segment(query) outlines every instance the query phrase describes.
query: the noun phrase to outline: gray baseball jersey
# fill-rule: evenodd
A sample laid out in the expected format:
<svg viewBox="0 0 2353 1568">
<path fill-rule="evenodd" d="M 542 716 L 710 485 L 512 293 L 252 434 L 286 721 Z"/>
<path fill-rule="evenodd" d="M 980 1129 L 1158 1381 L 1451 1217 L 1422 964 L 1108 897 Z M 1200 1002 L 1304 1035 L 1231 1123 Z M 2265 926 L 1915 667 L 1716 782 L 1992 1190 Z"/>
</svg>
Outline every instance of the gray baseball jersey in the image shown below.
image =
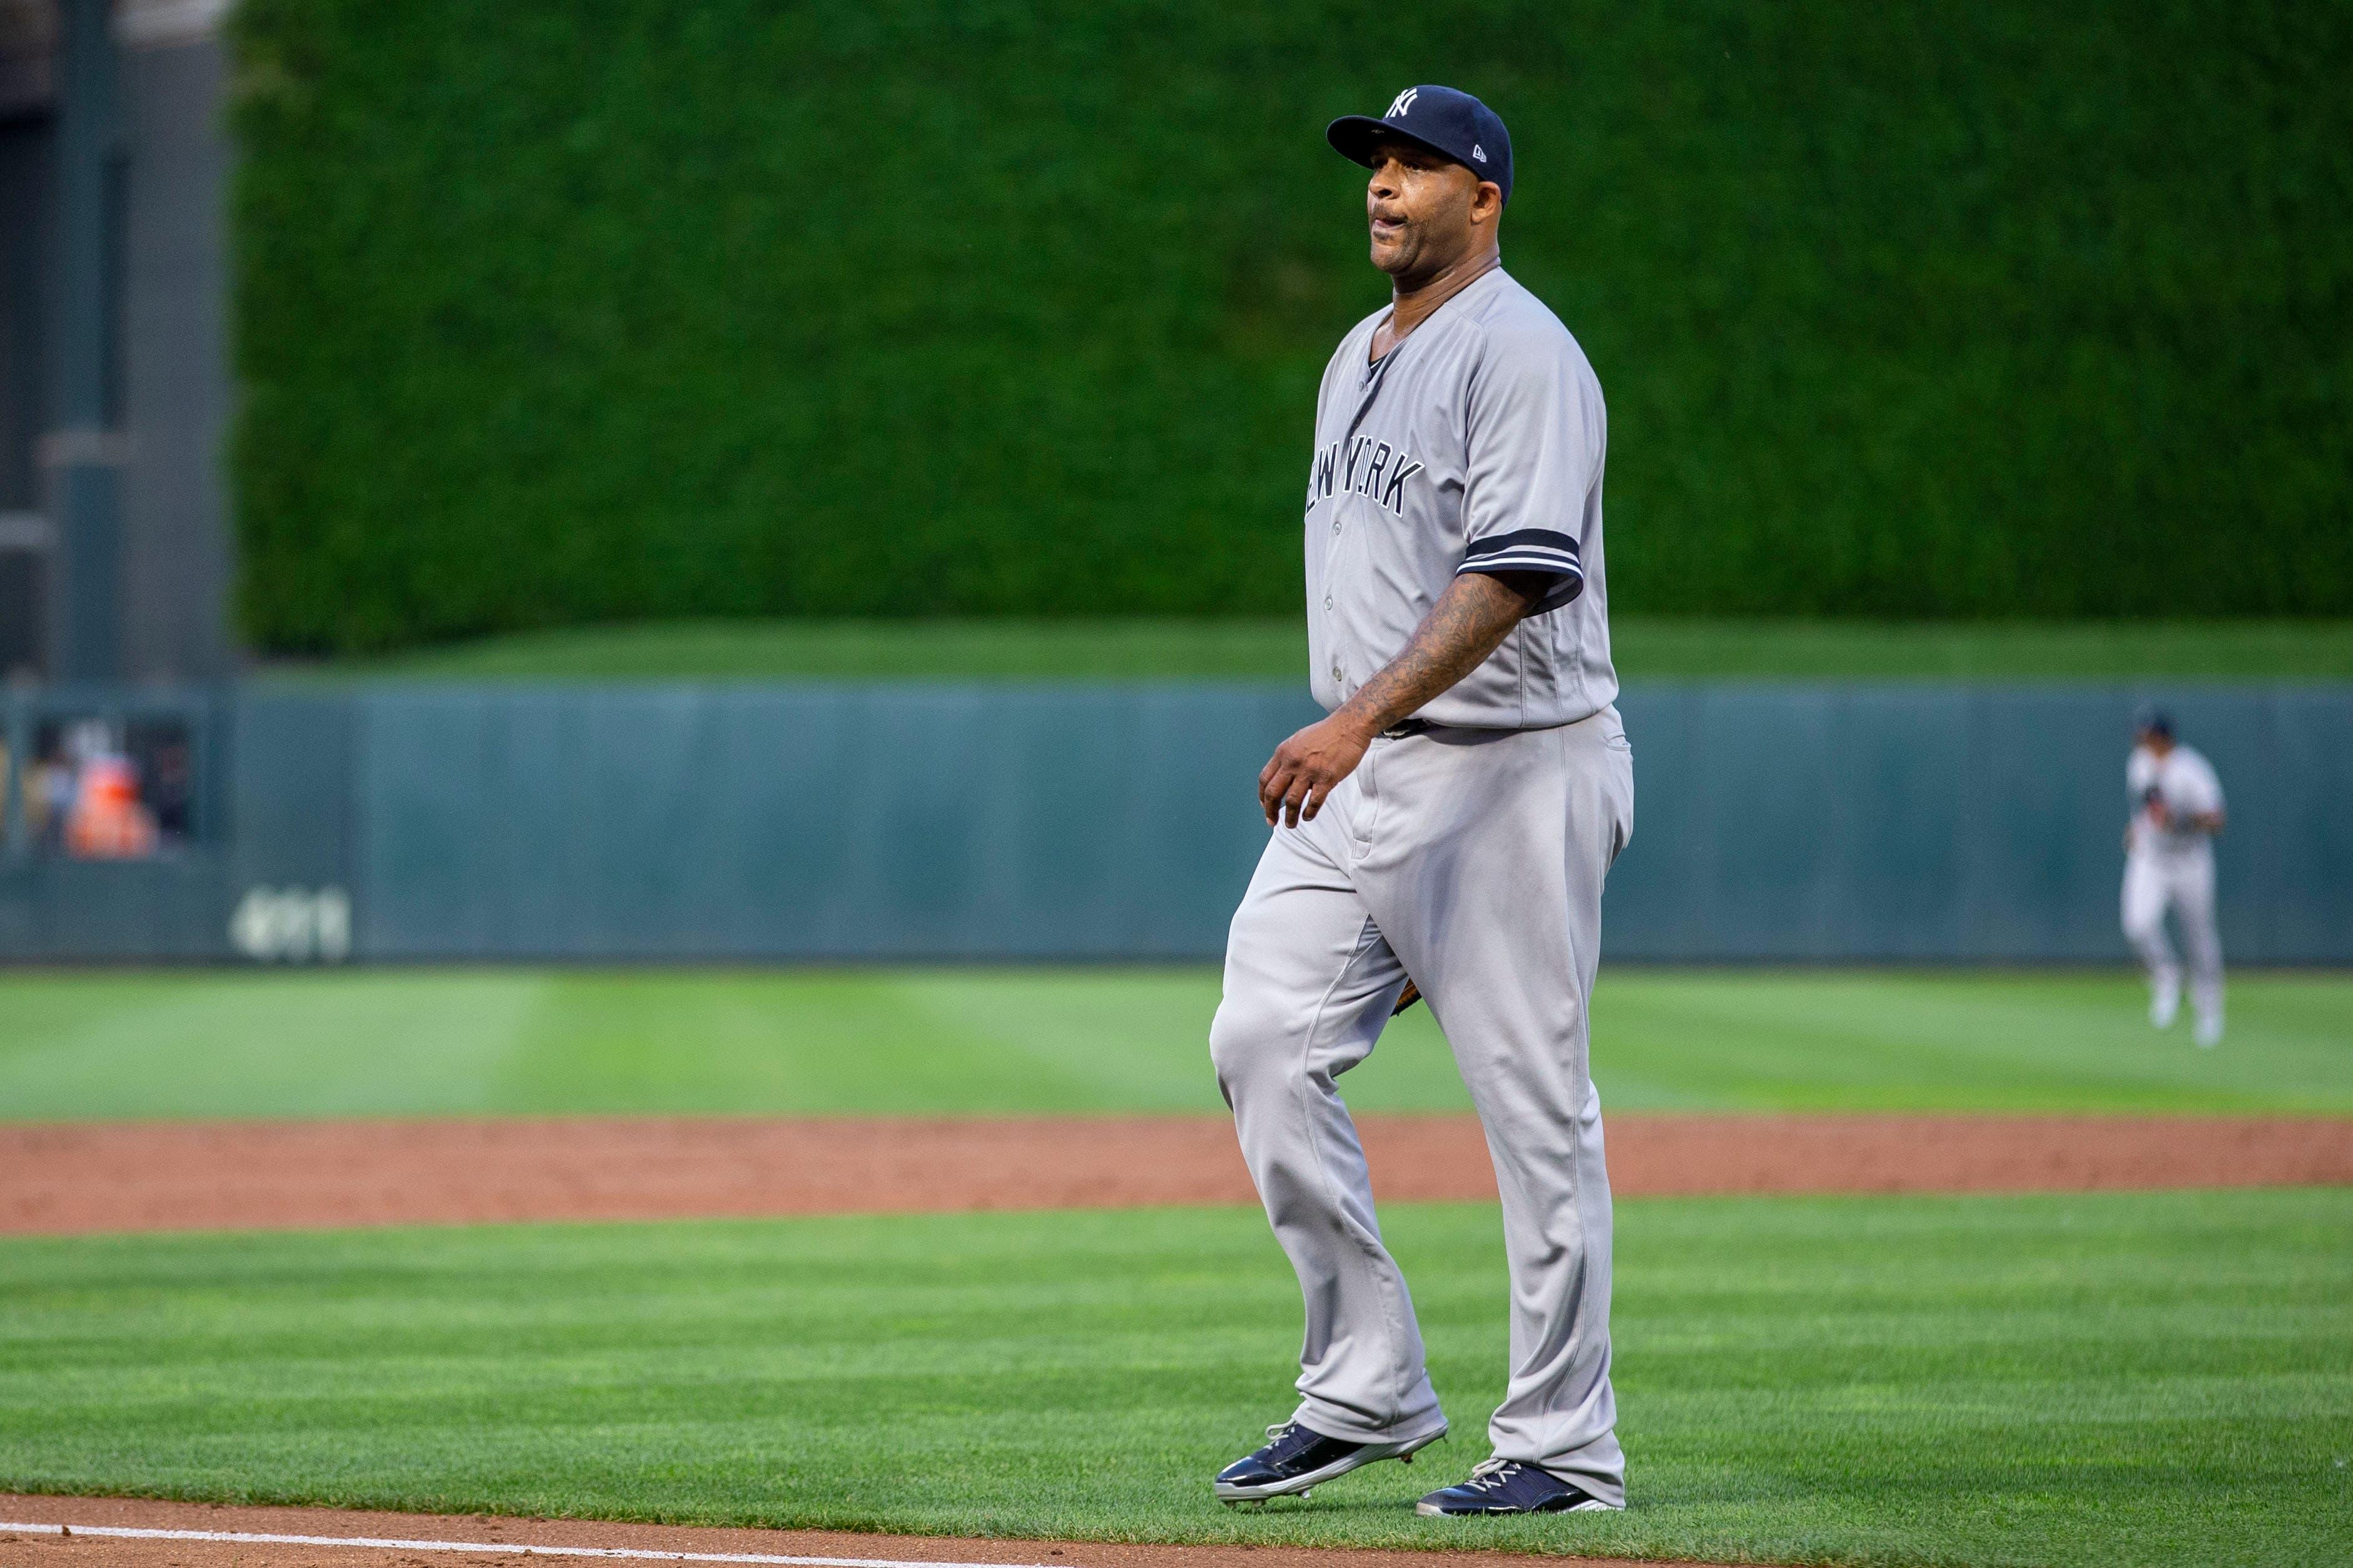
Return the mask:
<svg viewBox="0 0 2353 1568">
<path fill-rule="evenodd" d="M 2127 791 L 2133 814 L 2130 824 L 2132 849 L 2181 854 L 2211 849 L 2211 836 L 2187 824 L 2187 818 L 2224 810 L 2224 798 L 2217 773 L 2203 755 L 2186 744 L 2175 743 L 2161 760 L 2147 747 L 2137 746 L 2127 758 Z M 2169 826 L 2158 827 L 2147 803 L 2152 792 L 2164 800 L 2174 821 Z"/>
<path fill-rule="evenodd" d="M 1369 359 L 1371 339 L 1388 310 L 1366 318 L 1343 342 L 1322 379 L 1306 500 L 1305 548 L 1313 696 L 1334 710 L 1403 649 L 1451 577 L 1461 572 L 1527 571 L 1550 575 L 1556 585 L 1483 665 L 1419 711 L 1430 722 L 1484 728 L 1541 728 L 1579 721 L 1610 703 L 1618 689 L 1609 646 L 1602 538 L 1602 487 L 1607 421 L 1599 384 L 1577 343 L 1551 310 L 1498 267 L 1447 301 L 1377 363 Z"/>
</svg>

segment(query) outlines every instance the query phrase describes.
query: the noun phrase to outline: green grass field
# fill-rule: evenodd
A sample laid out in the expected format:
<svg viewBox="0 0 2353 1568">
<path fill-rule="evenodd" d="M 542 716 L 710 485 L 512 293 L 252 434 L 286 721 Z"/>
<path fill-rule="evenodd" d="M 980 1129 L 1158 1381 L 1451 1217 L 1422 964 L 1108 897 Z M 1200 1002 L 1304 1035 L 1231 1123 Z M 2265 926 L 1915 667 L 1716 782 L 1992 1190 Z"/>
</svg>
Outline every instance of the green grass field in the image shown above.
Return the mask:
<svg viewBox="0 0 2353 1568">
<path fill-rule="evenodd" d="M 1398 1205 L 1386 1218 L 1416 1290 L 1456 1436 L 1411 1469 L 1386 1465 L 1261 1514 L 1233 1514 L 1209 1500 L 1208 1476 L 1285 1412 L 1299 1310 L 1289 1272 L 1255 1212 L 1239 1209 L 0 1242 L 0 1486 L 248 1500 L 1107 1539 L 1492 1546 L 1793 1562 L 2280 1564 L 2347 1561 L 2353 1522 L 2353 1190 L 2056 1197 L 1648 1201 L 1621 1205 L 1614 1337 L 1633 1506 L 1626 1513 L 1477 1524 L 1417 1519 L 1404 1504 L 1479 1459 L 1504 1358 L 1499 1228 L 1488 1207 Z"/>
<path fill-rule="evenodd" d="M 599 1112 L 1019 1112 L 1219 1111 L 1204 1044 L 1219 983 L 1212 967 L 1166 968 L 710 971 L 0 972 L 0 1119 Z M 2211 1053 L 2147 1028 L 2138 979 L 2123 972 L 1704 971 L 1607 968 L 1594 1004 L 1595 1077 L 1612 1109 L 1972 1109 L 2023 1110 L 2353 1111 L 2353 975 L 2329 973 L 2239 974 L 2231 982 L 2232 1037 Z M 1351 1103 L 1374 1110 L 1462 1110 L 1469 1104 L 1427 1008 L 1414 1010 L 1346 1082 Z"/>
<path fill-rule="evenodd" d="M 1250 1208 L 0 1240 L 0 1489 L 962 1533 L 1416 1546 L 1460 1544 L 1746 1561 L 1994 1564 L 2322 1563 L 2353 1553 L 2353 1189 L 2158 1194 L 1629 1201 L 1620 1206 L 1614 1341 L 1634 1505 L 1628 1512 L 1470 1527 L 1417 1519 L 1404 1504 L 1476 1461 L 1504 1364 L 1504 1271 L 1491 1205 L 1394 1205 L 1384 1221 L 1415 1286 L 1457 1437 L 1411 1470 L 1387 1466 L 1259 1515 L 1217 1508 L 1206 1478 L 1284 1413 L 1300 1310 L 1287 1267 Z M 700 1111 L 1218 1111 L 1203 1044 L 1216 973 L 1168 969 L 729 971 L 0 972 L 0 1121 L 145 1116 Z M 1611 1107 L 2353 1111 L 2353 975 L 2280 973 L 2233 977 L 2232 1037 L 2211 1053 L 2147 1030 L 2128 973 L 1614 970 L 1596 997 L 1597 1073 Z M 1416 1010 L 1346 1086 L 1360 1108 L 1459 1109 L 1464 1096 L 1427 1010 Z"/>
<path fill-rule="evenodd" d="M 878 679 L 1303 679 L 1307 656 L 1302 618 L 1264 620 L 703 621 L 516 634 L 380 658 L 280 667 L 282 674 L 488 679 L 751 679 L 786 678 Z M 1625 678 L 1630 679 L 2353 679 L 2353 621 L 1897 623 L 1679 618 L 1622 615 L 1612 617 L 1613 650 Z"/>
</svg>

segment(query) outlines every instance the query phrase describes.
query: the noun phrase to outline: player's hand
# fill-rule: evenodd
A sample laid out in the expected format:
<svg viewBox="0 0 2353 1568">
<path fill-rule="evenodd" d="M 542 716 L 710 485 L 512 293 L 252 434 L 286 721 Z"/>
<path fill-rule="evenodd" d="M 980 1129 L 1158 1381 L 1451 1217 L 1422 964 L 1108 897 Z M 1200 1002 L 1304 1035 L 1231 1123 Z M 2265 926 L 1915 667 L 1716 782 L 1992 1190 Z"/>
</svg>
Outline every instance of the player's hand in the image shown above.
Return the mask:
<svg viewBox="0 0 2353 1568">
<path fill-rule="evenodd" d="M 1296 827 L 1302 820 L 1313 821 L 1331 790 L 1358 766 L 1372 739 L 1352 721 L 1335 715 L 1298 731 L 1277 748 L 1259 778 L 1259 795 L 1267 824 Z"/>
</svg>

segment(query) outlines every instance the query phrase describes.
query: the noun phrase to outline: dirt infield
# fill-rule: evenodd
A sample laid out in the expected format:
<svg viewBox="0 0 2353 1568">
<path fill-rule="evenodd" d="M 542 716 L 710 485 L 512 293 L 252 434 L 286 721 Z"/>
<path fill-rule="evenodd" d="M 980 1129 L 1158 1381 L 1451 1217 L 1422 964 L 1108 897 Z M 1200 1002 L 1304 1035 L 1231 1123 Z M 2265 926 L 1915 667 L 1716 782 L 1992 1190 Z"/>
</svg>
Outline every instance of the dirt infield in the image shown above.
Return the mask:
<svg viewBox="0 0 2353 1568">
<path fill-rule="evenodd" d="M 795 1558 L 883 1568 L 921 1568 L 928 1563 L 1032 1565 L 1036 1568 L 1599 1568 L 1620 1560 L 1444 1551 L 1396 1552 L 1251 1545 L 1155 1545 L 940 1538 L 314 1510 L 0 1495 L 0 1523 L 66 1525 L 74 1534 L 0 1531 L 0 1568 L 542 1568 L 596 1556 L 628 1563 L 628 1554 L 708 1553 L 731 1558 Z M 154 1530 L 211 1534 L 294 1535 L 415 1543 L 375 1545 L 200 1541 L 179 1537 L 126 1539 L 87 1533 L 91 1528 Z M 576 1556 L 534 1555 L 529 1546 L 570 1548 Z M 451 1549 L 470 1543 L 509 1549 L 486 1552 Z"/>
<path fill-rule="evenodd" d="M 1220 1117 L 1099 1119 L 605 1119 L 0 1125 L 0 1234 L 1103 1207 L 1253 1203 L 1229 1124 Z M 2353 1183 L 2353 1119 L 1626 1114 L 1610 1121 L 1609 1163 L 1617 1195 L 2093 1190 Z M 1493 1199 L 1494 1182 L 1477 1121 L 1465 1115 L 1362 1117 L 1378 1195 L 1389 1201 Z"/>
</svg>

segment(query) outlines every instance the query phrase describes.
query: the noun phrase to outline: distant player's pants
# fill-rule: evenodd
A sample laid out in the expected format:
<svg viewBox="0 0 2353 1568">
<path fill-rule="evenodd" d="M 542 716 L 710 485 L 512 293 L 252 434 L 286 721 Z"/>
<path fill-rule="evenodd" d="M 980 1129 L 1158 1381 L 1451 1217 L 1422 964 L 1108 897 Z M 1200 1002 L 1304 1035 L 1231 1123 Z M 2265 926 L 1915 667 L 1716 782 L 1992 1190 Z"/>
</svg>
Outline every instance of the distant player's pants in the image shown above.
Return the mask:
<svg viewBox="0 0 2353 1568">
<path fill-rule="evenodd" d="M 1588 1076 L 1587 1005 L 1595 976 L 1603 877 L 1632 830 L 1632 762 L 1614 708 L 1572 726 L 1525 731 L 1444 729 L 1376 743 L 1312 824 L 1275 830 L 1229 931 L 1223 1000 L 1211 1028 L 1211 1050 L 1250 1172 L 1306 1299 L 1297 1421 L 1327 1436 L 1407 1441 L 1444 1428 L 1407 1285 L 1379 1236 L 1363 1148 L 1334 1080 L 1369 1055 L 1409 974 L 1446 1033 L 1482 1122 L 1499 1184 L 1511 1280 L 1510 1384 L 1489 1429 L 1494 1454 L 1569 1476 L 1603 1501 L 1623 1501 L 1623 1457 L 1615 1435 L 1608 1328 L 1611 1217 L 1599 1104 Z"/>
<path fill-rule="evenodd" d="M 2222 955 L 2214 913 L 2214 863 L 2211 846 L 2200 844 L 2189 849 L 2137 848 L 2128 853 L 2120 899 L 2124 933 L 2147 964 L 2153 993 L 2161 997 L 2179 995 L 2183 970 L 2164 928 L 2167 910 L 2174 911 L 2188 956 L 2191 1002 L 2200 1019 L 2220 1021 L 2223 1005 Z"/>
</svg>

